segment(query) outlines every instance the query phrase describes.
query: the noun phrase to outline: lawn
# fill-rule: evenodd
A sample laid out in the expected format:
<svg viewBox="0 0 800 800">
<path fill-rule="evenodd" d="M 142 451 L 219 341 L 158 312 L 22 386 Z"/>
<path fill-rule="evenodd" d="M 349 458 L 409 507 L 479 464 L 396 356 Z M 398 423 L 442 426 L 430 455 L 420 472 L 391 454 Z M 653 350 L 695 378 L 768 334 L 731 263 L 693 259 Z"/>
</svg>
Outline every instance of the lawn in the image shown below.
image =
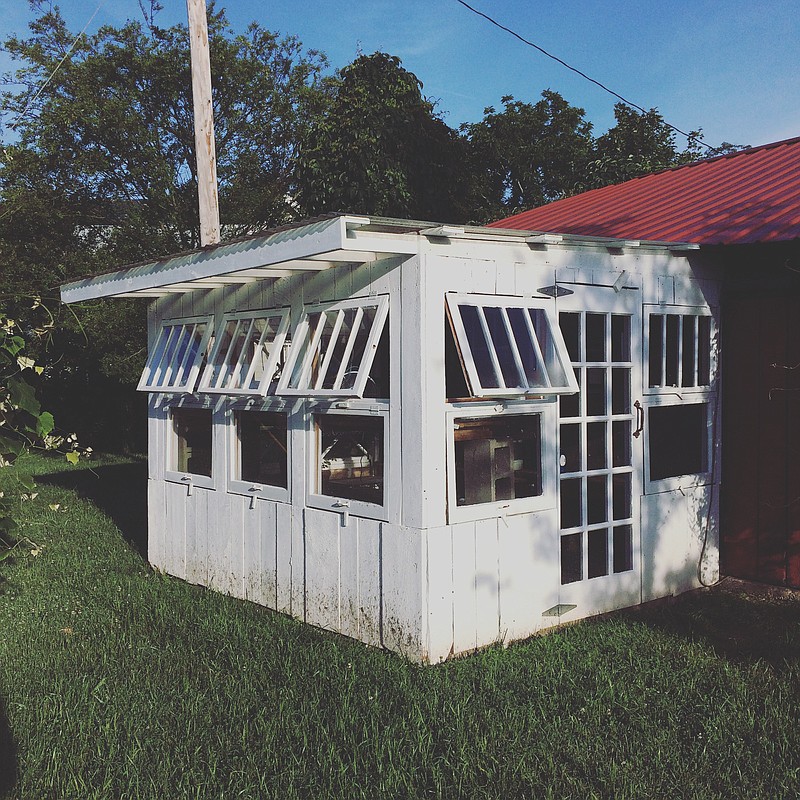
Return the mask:
<svg viewBox="0 0 800 800">
<path fill-rule="evenodd" d="M 14 556 L 0 565 L 0 796 L 15 798 L 501 798 L 795 798 L 800 792 L 800 601 L 785 592 L 756 592 L 731 583 L 672 602 L 581 624 L 505 648 L 497 647 L 435 667 L 414 666 L 397 657 L 314 629 L 259 607 L 190 585 L 150 570 L 144 558 L 144 462 L 107 458 L 74 468 L 48 457 L 27 457 L 15 470 L 39 474 L 39 497 L 21 505 L 22 523 Z M 7 487 L 16 473 L 3 469 L 0 479 Z"/>
</svg>

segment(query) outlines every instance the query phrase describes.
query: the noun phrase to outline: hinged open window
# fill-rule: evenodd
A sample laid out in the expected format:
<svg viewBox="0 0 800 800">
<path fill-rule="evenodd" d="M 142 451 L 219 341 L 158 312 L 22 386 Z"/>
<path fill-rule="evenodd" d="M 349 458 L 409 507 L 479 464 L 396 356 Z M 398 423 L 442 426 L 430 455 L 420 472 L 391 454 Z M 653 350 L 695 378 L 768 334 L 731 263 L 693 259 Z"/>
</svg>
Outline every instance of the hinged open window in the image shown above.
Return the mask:
<svg viewBox="0 0 800 800">
<path fill-rule="evenodd" d="M 550 310 L 543 303 L 511 297 L 501 296 L 446 294 L 448 316 L 469 390 L 474 397 L 485 397 L 532 394 L 565 394 L 577 392 L 578 386 L 562 336 Z"/>
<path fill-rule="evenodd" d="M 267 394 L 273 380 L 277 380 L 276 374 L 289 324 L 289 308 L 273 310 L 226 314 L 217 333 L 211 356 L 200 381 L 199 391 L 231 394 Z"/>
<path fill-rule="evenodd" d="M 137 389 L 141 391 L 179 393 L 191 393 L 206 359 L 212 331 L 212 316 L 204 316 L 174 320 L 168 320 L 163 323 L 140 379 Z"/>
<path fill-rule="evenodd" d="M 308 307 L 294 333 L 286 365 L 278 385 L 277 394 L 288 395 L 348 397 L 362 397 L 388 314 L 388 296 L 354 299 Z"/>
</svg>

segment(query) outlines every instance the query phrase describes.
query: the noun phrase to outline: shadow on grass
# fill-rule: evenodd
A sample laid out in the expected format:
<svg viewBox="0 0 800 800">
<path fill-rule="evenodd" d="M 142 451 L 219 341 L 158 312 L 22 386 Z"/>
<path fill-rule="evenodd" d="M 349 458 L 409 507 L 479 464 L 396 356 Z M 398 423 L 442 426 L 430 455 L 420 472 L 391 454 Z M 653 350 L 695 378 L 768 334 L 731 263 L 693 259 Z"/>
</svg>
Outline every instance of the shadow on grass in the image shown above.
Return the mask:
<svg viewBox="0 0 800 800">
<path fill-rule="evenodd" d="M 16 784 L 18 777 L 18 768 L 16 744 L 6 718 L 2 700 L 0 700 L 0 797 L 6 797 Z"/>
<path fill-rule="evenodd" d="M 145 461 L 94 467 L 89 469 L 73 470 L 38 476 L 37 482 L 74 491 L 81 497 L 89 500 L 110 517 L 130 544 L 143 558 L 147 558 L 147 465 Z"/>
<path fill-rule="evenodd" d="M 777 669 L 800 664 L 800 592 L 727 578 L 712 588 L 690 592 L 680 596 L 619 612 L 622 617 L 641 622 L 689 639 L 710 645 L 719 655 L 736 662 L 752 662 L 763 659 Z"/>
</svg>

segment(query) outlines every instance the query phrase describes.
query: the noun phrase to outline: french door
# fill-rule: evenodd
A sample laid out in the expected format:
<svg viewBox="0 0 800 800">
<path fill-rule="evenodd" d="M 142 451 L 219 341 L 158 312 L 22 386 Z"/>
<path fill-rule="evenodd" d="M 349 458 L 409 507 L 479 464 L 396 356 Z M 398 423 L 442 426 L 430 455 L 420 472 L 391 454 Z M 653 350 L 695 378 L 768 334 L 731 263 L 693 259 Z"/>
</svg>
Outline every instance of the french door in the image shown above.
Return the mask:
<svg viewBox="0 0 800 800">
<path fill-rule="evenodd" d="M 564 615 L 573 609 L 582 616 L 638 603 L 641 597 L 640 518 L 639 514 L 642 478 L 642 447 L 634 447 L 639 433 L 637 422 L 641 410 L 635 398 L 641 383 L 641 293 L 639 289 L 573 285 L 573 293 L 557 300 L 559 322 L 580 388 L 578 394 L 560 396 L 559 405 L 559 508 L 560 606 Z"/>
</svg>

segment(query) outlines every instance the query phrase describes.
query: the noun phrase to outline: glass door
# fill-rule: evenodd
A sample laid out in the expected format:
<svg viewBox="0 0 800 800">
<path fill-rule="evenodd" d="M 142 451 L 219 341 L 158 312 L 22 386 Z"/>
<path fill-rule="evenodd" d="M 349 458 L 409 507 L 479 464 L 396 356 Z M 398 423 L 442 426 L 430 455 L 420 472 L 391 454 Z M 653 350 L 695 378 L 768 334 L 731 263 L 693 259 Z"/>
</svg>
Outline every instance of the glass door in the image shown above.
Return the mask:
<svg viewBox="0 0 800 800">
<path fill-rule="evenodd" d="M 641 597 L 639 502 L 641 491 L 641 448 L 633 447 L 638 406 L 634 405 L 633 388 L 641 386 L 640 367 L 641 295 L 639 289 L 575 286 L 573 294 L 558 299 L 558 319 L 581 390 L 576 394 L 562 396 L 559 401 L 559 540 L 561 613 L 594 614 L 638 603 Z"/>
</svg>

